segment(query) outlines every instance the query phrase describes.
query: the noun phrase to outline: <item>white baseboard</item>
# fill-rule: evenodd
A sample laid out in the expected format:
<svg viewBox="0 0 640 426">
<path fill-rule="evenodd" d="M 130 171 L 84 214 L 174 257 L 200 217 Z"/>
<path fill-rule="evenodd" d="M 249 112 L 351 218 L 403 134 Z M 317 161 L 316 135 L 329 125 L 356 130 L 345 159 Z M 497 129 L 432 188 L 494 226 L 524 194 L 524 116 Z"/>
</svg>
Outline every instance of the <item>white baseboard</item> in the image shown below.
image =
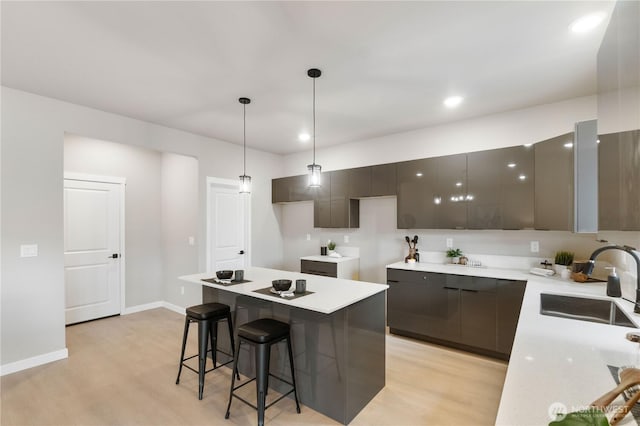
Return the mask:
<svg viewBox="0 0 640 426">
<path fill-rule="evenodd" d="M 186 308 L 182 307 L 179 306 L 166 301 L 164 302 L 163 303 L 163 307 L 179 314 L 185 315 L 186 313 Z"/>
<path fill-rule="evenodd" d="M 6 375 L 45 364 L 63 359 L 68 358 L 68 348 L 40 355 L 14 362 L 6 364 L 0 366 L 0 376 Z"/>
<path fill-rule="evenodd" d="M 163 307 L 165 302 L 161 301 L 155 301 L 157 302 L 153 302 L 149 303 L 125 308 L 125 310 L 120 314 L 122 315 L 126 315 L 135 313 L 147 310 Z"/>
</svg>

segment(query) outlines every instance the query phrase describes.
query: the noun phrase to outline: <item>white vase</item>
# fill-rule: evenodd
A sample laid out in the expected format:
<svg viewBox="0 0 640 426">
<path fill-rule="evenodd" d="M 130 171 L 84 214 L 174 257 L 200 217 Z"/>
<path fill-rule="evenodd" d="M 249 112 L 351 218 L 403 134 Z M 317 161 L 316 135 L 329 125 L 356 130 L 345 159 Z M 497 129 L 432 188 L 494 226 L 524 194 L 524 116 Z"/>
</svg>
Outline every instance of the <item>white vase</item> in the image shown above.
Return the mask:
<svg viewBox="0 0 640 426">
<path fill-rule="evenodd" d="M 567 266 L 565 265 L 554 264 L 553 267 L 554 272 L 555 270 L 556 275 L 561 276 L 561 274 L 564 272 L 562 271 L 568 270 Z"/>
</svg>

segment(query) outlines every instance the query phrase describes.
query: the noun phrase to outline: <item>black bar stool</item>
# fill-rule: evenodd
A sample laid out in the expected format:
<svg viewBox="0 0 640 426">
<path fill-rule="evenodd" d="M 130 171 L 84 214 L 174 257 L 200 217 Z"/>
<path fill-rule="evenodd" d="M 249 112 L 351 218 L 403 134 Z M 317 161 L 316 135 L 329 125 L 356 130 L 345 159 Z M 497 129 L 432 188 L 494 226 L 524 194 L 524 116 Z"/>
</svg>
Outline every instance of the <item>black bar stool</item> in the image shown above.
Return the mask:
<svg viewBox="0 0 640 426">
<path fill-rule="evenodd" d="M 186 309 L 185 323 L 179 369 L 176 384 L 179 384 L 180 377 L 183 366 L 194 372 L 199 374 L 199 399 L 202 400 L 205 374 L 216 369 L 233 362 L 233 355 L 217 349 L 217 340 L 218 322 L 227 320 L 229 330 L 231 349 L 235 347 L 233 328 L 230 309 L 228 305 L 217 303 L 207 303 L 193 306 Z M 185 358 L 185 350 L 189 328 L 192 322 L 198 322 L 198 354 Z M 185 364 L 186 361 L 195 357 L 199 357 L 199 368 L 197 370 Z M 217 365 L 217 351 L 232 358 L 228 361 Z M 206 371 L 206 360 L 208 351 L 212 353 L 213 368 Z M 209 340 L 211 343 L 211 348 L 209 351 Z"/>
<path fill-rule="evenodd" d="M 257 410 L 259 426 L 264 426 L 264 412 L 268 408 L 293 392 L 295 398 L 297 414 L 300 410 L 295 381 L 295 376 L 289 324 L 269 318 L 265 318 L 246 323 L 238 328 L 238 342 L 235 348 L 234 367 L 228 406 L 225 418 L 229 418 L 232 399 L 234 397 Z M 287 341 L 292 382 L 288 382 L 282 378 L 269 373 L 270 354 L 271 346 L 283 340 Z M 235 380 L 238 369 L 238 360 L 241 342 L 245 342 L 255 347 L 256 377 L 236 387 Z M 269 375 L 293 387 L 267 406 L 265 406 Z M 233 392 L 249 383 L 256 380 L 257 407 Z"/>
</svg>

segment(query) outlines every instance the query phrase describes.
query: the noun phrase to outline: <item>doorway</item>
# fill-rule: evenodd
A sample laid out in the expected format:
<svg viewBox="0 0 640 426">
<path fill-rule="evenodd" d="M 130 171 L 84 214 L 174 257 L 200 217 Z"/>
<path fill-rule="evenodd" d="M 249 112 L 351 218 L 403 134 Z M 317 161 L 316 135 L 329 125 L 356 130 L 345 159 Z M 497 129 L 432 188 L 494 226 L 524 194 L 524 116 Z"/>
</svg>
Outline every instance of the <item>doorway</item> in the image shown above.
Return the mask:
<svg viewBox="0 0 640 426">
<path fill-rule="evenodd" d="M 219 270 L 231 270 L 244 269 L 251 266 L 250 233 L 251 226 L 250 214 L 251 210 L 250 201 L 250 194 L 239 194 L 238 182 L 226 179 L 207 177 L 207 243 L 206 258 L 207 272 L 213 272 Z"/>
<path fill-rule="evenodd" d="M 65 321 L 67 325 L 109 316 L 120 314 L 123 306 L 124 282 L 124 212 L 125 178 L 95 176 L 65 172 L 64 187 L 64 260 L 65 282 Z"/>
</svg>

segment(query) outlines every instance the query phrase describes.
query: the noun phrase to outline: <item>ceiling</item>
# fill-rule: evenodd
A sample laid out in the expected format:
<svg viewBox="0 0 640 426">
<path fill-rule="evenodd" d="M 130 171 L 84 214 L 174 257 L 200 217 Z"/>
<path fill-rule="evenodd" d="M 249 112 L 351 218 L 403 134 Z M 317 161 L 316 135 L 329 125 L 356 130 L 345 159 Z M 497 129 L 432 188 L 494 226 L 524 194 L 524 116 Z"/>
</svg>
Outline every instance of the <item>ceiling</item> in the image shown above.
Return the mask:
<svg viewBox="0 0 640 426">
<path fill-rule="evenodd" d="M 311 142 L 300 143 L 298 133 L 312 130 L 312 81 L 305 72 L 315 66 L 324 72 L 316 82 L 316 146 L 320 148 L 533 105 L 548 103 L 596 93 L 596 56 L 607 21 L 590 33 L 576 34 L 569 31 L 571 21 L 598 10 L 610 14 L 615 3 L 581 1 L 345 2 L 1 2 L 2 85 L 242 145 L 242 106 L 237 99 L 243 95 L 253 100 L 247 107 L 247 146 L 269 152 L 287 154 L 311 149 Z M 453 94 L 464 96 L 464 101 L 456 110 L 443 107 L 442 99 Z"/>
</svg>

